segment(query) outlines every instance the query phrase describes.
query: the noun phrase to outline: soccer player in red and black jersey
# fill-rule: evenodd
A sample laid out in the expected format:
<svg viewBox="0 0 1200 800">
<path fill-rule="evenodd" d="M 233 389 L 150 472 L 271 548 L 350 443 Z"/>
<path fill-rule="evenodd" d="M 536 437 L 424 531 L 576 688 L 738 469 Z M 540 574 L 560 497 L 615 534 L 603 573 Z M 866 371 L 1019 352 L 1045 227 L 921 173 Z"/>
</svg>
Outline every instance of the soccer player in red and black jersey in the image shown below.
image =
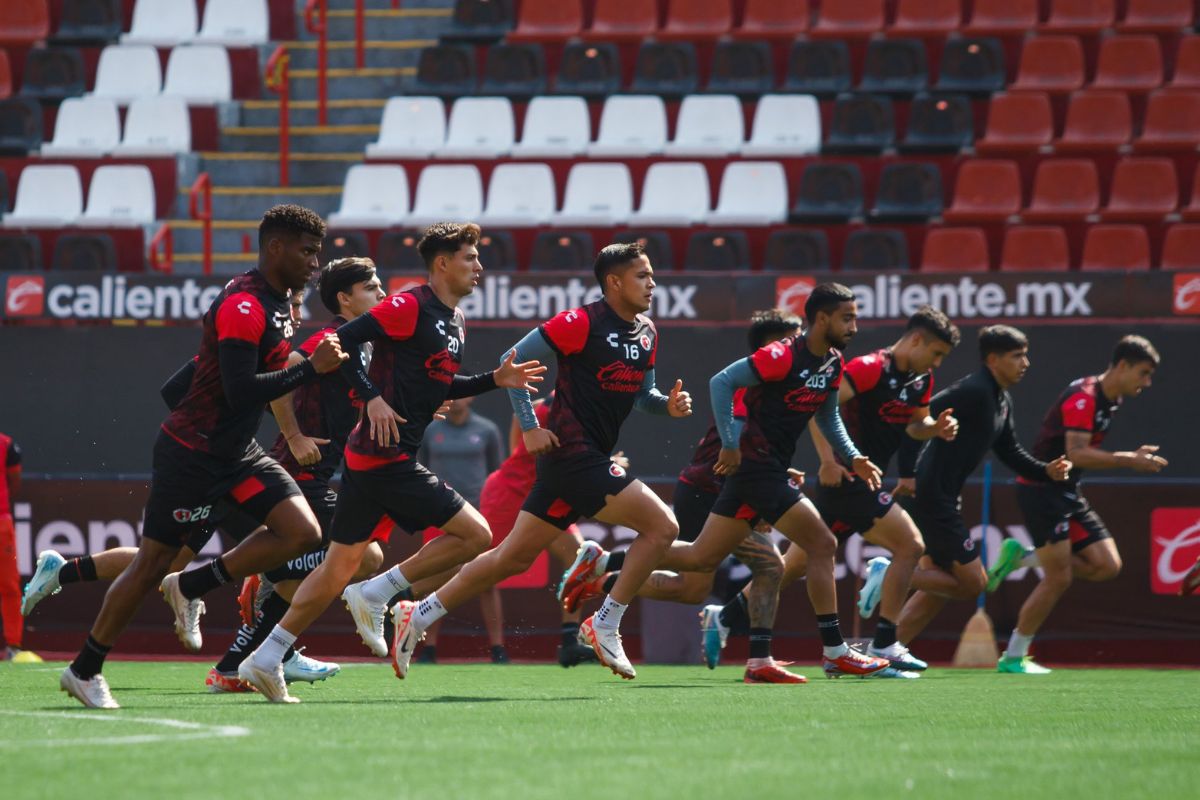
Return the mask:
<svg viewBox="0 0 1200 800">
<path fill-rule="evenodd" d="M 343 594 L 363 641 L 380 657 L 388 652 L 383 637 L 383 615 L 387 600 L 416 581 L 436 575 L 465 562 L 487 548 L 492 537 L 483 517 L 449 486 L 415 460 L 425 430 L 447 398 L 470 396 L 502 386 L 527 390 L 545 368 L 536 363 L 516 364 L 511 356 L 494 371 L 468 377 L 458 375 L 464 351 L 465 322 L 458 303 L 473 291 L 483 270 L 478 257 L 479 226 L 472 224 L 439 223 L 427 229 L 417 247 L 429 270 L 429 284 L 390 296 L 365 314 L 339 328 L 336 336 L 351 356 L 342 372 L 365 407 L 346 445 L 343 482 L 331 524 L 329 552 L 321 565 L 304 579 L 283 619 L 239 668 L 239 675 L 274 702 L 297 702 L 287 692 L 280 663 L 297 636 L 317 618 L 357 572 L 371 540 L 388 537 L 394 524 L 410 532 L 438 526 L 445 532 L 375 581 L 347 587 Z M 364 366 L 358 352 L 368 341 L 374 345 L 369 369 Z"/>
<path fill-rule="evenodd" d="M 176 615 L 176 629 L 185 643 L 199 647 L 199 598 L 205 588 L 271 568 L 319 544 L 319 525 L 292 478 L 253 441 L 266 403 L 325 373 L 337 369 L 346 357 L 333 337 L 323 340 L 305 362 L 286 368 L 292 324 L 288 292 L 301 290 L 315 272 L 325 226 L 319 215 L 298 206 L 275 206 L 265 214 L 259 228 L 259 266 L 231 280 L 214 301 L 203 319 L 203 335 L 194 378 L 185 396 L 163 424 L 155 445 L 152 483 L 144 519 L 143 540 L 133 561 L 111 586 L 86 643 L 73 663 L 61 674 L 60 687 L 88 707 L 117 708 L 101 672 L 106 655 L 151 588 L 159 583 Z M 181 547 L 197 529 L 209 528 L 213 505 L 224 498 L 267 526 L 200 571 L 163 578 Z"/>
<path fill-rule="evenodd" d="M 12 495 L 20 484 L 21 469 L 21 449 L 10 436 L 0 432 L 0 629 L 4 635 L 0 639 L 0 661 L 37 662 L 41 660 L 34 652 L 23 650 L 24 613 L 11 504 Z"/>
<path fill-rule="evenodd" d="M 392 609 L 396 625 L 394 663 L 398 677 L 407 675 L 412 649 L 437 618 L 505 578 L 522 572 L 573 523 L 585 516 L 638 531 L 620 578 L 598 612 L 580 625 L 580 641 L 592 645 L 600 662 L 626 679 L 636 675 L 621 645 L 618 627 L 626 607 L 679 532 L 672 511 L 647 487 L 610 460 L 622 424 L 633 408 L 660 416 L 681 417 L 691 414 L 691 400 L 678 380 L 666 396 L 654 384 L 658 331 L 645 313 L 651 306 L 654 286 L 653 269 L 640 244 L 609 244 L 598 254 L 593 271 L 605 294 L 601 300 L 557 315 L 524 337 L 507 357 L 542 359 L 557 356 L 559 370 L 547 428 L 540 428 L 527 392 L 509 392 L 529 452 L 538 455 L 537 479 L 508 537 L 497 547 L 466 565 L 455 578 L 417 604 L 404 600 Z"/>
<path fill-rule="evenodd" d="M 1043 576 L 1021 608 L 1016 626 L 997 669 L 1002 673 L 1043 674 L 1051 671 L 1037 664 L 1028 656 L 1031 641 L 1075 576 L 1088 581 L 1106 581 L 1115 578 L 1121 568 L 1121 559 L 1114 539 L 1097 513 L 1091 508 L 1079 485 L 1085 469 L 1128 468 L 1141 473 L 1157 473 L 1168 464 L 1155 445 L 1146 444 L 1133 451 L 1110 452 L 1101 448 L 1114 415 L 1126 398 L 1137 396 L 1150 385 L 1161 358 L 1151 343 L 1140 335 L 1124 336 L 1115 347 L 1108 367 L 1102 374 L 1082 377 L 1069 384 L 1046 414 L 1032 449 L 1034 456 L 1047 462 L 1065 455 L 1074 466 L 1066 482 L 1035 481 L 1023 476 L 1018 478 L 1017 498 L 1036 549 L 1029 554 L 1016 539 L 1006 539 L 989 576 L 988 591 L 994 591 L 1008 574 L 1022 564 L 1041 566 Z"/>
</svg>

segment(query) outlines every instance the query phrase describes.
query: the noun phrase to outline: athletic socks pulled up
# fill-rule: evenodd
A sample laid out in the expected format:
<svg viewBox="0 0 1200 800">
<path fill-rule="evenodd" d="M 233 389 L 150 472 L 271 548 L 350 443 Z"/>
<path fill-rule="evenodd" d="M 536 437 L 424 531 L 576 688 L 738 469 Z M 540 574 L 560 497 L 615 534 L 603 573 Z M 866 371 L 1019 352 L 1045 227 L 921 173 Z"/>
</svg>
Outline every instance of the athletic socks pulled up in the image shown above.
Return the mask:
<svg viewBox="0 0 1200 800">
<path fill-rule="evenodd" d="M 58 574 L 58 580 L 61 585 L 79 582 L 92 582 L 97 580 L 97 574 L 94 559 L 90 555 L 69 559 L 60 568 Z"/>
<path fill-rule="evenodd" d="M 719 616 L 721 624 L 730 630 L 731 635 L 744 635 L 750 628 L 750 622 L 745 595 L 740 592 L 723 607 Z"/>
<path fill-rule="evenodd" d="M 1004 655 L 1009 658 L 1023 658 L 1027 656 L 1034 636 L 1027 636 L 1020 634 L 1015 628 L 1011 635 L 1006 651 Z"/>
<path fill-rule="evenodd" d="M 270 669 L 282 663 L 287 653 L 294 644 L 297 637 L 276 624 L 259 647 L 254 652 L 252 656 L 256 665 L 261 668 Z"/>
<path fill-rule="evenodd" d="M 827 657 L 836 658 L 844 652 L 845 643 L 840 630 L 838 615 L 834 614 L 820 614 L 816 615 L 818 629 Z M 837 655 L 830 655 L 831 650 L 838 650 Z"/>
<path fill-rule="evenodd" d="M 628 606 L 615 601 L 611 596 L 607 596 L 601 607 L 593 616 L 593 627 L 613 630 L 617 629 Z"/>
<path fill-rule="evenodd" d="M 241 625 L 233 642 L 215 668 L 219 673 L 235 673 L 241 662 L 264 642 L 272 630 L 282 619 L 291 604 L 277 594 L 272 593 L 263 603 L 258 613 L 255 626 Z M 283 656 L 283 660 L 289 659 L 293 650 L 289 649 Z"/>
<path fill-rule="evenodd" d="M 362 594 L 368 601 L 382 605 L 401 592 L 410 589 L 411 584 L 402 573 L 398 565 L 379 575 L 362 583 Z"/>
<path fill-rule="evenodd" d="M 750 659 L 769 659 L 771 655 L 772 628 L 750 628 L 749 639 L 749 655 Z"/>
<path fill-rule="evenodd" d="M 89 634 L 79 654 L 70 666 L 73 673 L 82 680 L 89 680 L 101 672 L 107 655 L 112 647 L 101 644 Z"/>
<path fill-rule="evenodd" d="M 209 592 L 226 583 L 232 582 L 233 578 L 225 566 L 222 558 L 218 557 L 211 562 L 196 569 L 181 573 L 179 580 L 179 588 L 184 597 L 190 600 L 199 599 Z"/>
<path fill-rule="evenodd" d="M 435 591 L 418 603 L 417 607 L 412 617 L 412 624 L 422 631 L 426 630 L 436 621 L 446 615 L 447 611 L 438 598 Z"/>
<path fill-rule="evenodd" d="M 878 620 L 875 635 L 872 643 L 872 647 L 878 650 L 886 649 L 896 642 L 896 623 L 880 616 Z"/>
<path fill-rule="evenodd" d="M 618 572 L 622 569 L 626 554 L 626 551 L 617 551 L 608 554 L 603 565 L 600 570 L 602 572 Z"/>
</svg>

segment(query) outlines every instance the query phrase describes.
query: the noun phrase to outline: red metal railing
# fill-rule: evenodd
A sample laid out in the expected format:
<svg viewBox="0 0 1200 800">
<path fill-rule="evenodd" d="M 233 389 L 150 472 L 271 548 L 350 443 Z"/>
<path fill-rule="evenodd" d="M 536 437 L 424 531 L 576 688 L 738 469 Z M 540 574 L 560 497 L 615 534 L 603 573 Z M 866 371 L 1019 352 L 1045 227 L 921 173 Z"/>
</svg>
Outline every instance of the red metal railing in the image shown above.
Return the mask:
<svg viewBox="0 0 1200 800">
<path fill-rule="evenodd" d="M 189 218 L 202 221 L 202 252 L 203 274 L 212 275 L 212 188 L 210 176 L 206 172 L 200 174 L 191 187 L 189 193 Z M 200 210 L 198 201 L 203 198 L 203 211 Z"/>
<path fill-rule="evenodd" d="M 163 224 L 162 226 L 150 241 L 148 256 L 151 268 L 156 271 L 171 274 L 173 270 L 173 233 L 169 224 Z M 160 261 L 159 252 L 161 246 L 163 255 Z"/>
<path fill-rule="evenodd" d="M 356 69 L 362 70 L 365 66 L 365 0 L 356 0 L 355 7 L 355 49 Z"/>
<path fill-rule="evenodd" d="M 279 141 L 280 187 L 289 187 L 290 142 L 289 131 L 290 108 L 289 103 L 289 88 L 290 84 L 289 69 L 290 57 L 285 46 L 280 45 L 273 53 L 267 63 L 264 79 L 264 83 L 269 90 L 278 94 L 280 98 L 278 122 L 279 132 Z"/>
<path fill-rule="evenodd" d="M 307 32 L 318 35 L 317 68 L 318 124 L 323 126 L 328 124 L 327 119 L 327 73 L 328 69 L 327 14 L 327 0 L 307 0 L 304 12 L 304 21 Z"/>
</svg>

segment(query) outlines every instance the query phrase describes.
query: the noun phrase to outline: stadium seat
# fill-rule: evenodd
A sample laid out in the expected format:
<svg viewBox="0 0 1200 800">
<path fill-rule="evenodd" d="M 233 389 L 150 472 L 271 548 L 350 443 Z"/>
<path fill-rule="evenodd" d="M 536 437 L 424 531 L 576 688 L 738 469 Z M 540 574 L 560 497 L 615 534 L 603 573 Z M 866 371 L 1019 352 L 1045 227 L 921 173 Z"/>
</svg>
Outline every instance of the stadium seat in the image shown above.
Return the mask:
<svg viewBox="0 0 1200 800">
<path fill-rule="evenodd" d="M 963 272 L 987 272 L 990 267 L 987 239 L 983 229 L 976 227 L 937 227 L 928 229 L 924 241 L 920 271 L 924 273 Z"/>
<path fill-rule="evenodd" d="M 943 208 L 942 176 L 936 164 L 901 162 L 885 165 L 882 171 L 874 205 L 867 216 L 873 221 L 887 221 L 898 222 L 909 221 L 924 222 L 933 217 L 941 216 Z"/>
<path fill-rule="evenodd" d="M 489 159 L 507 155 L 512 149 L 515 139 L 515 125 L 512 103 L 507 97 L 465 97 L 456 101 L 451 110 L 445 144 L 435 152 L 435 157 L 457 159 Z"/>
<path fill-rule="evenodd" d="M 122 157 L 171 155 L 191 151 L 191 127 L 187 104 L 180 98 L 159 96 L 138 98 L 131 103 L 126 114 L 124 136 L 112 153 Z"/>
<path fill-rule="evenodd" d="M 819 152 L 822 140 L 822 130 L 819 106 L 815 97 L 807 95 L 779 94 L 769 94 L 762 97 L 757 103 L 749 141 L 742 147 L 741 152 L 743 156 L 800 156 Z"/>
<path fill-rule="evenodd" d="M 33 48 L 26 52 L 23 77 L 19 95 L 51 102 L 85 94 L 85 72 L 83 59 L 79 49 L 67 47 Z"/>
<path fill-rule="evenodd" d="M 1113 26 L 1116 15 L 1116 0 L 1052 0 L 1048 18 L 1040 27 L 1045 31 L 1070 34 L 1093 35 Z"/>
<path fill-rule="evenodd" d="M 326 264 L 342 258 L 353 257 L 371 257 L 367 234 L 363 231 L 330 228 L 327 231 L 321 247 L 320 258 Z"/>
<path fill-rule="evenodd" d="M 1030 222 L 1046 221 L 1051 222 L 1081 221 L 1098 210 L 1100 201 L 1099 178 L 1095 163 L 1089 159 L 1050 159 L 1040 162 L 1035 173 L 1032 195 L 1029 206 L 1021 212 L 1023 220 Z"/>
<path fill-rule="evenodd" d="M 162 90 L 161 64 L 155 47 L 140 44 L 106 46 L 99 57 L 93 96 L 110 99 L 121 105 L 127 105 L 137 98 L 158 95 Z"/>
<path fill-rule="evenodd" d="M 1163 56 L 1158 37 L 1151 35 L 1110 36 L 1101 40 L 1096 74 L 1090 88 L 1120 90 L 1130 92 L 1149 91 L 1159 87 L 1163 80 Z"/>
<path fill-rule="evenodd" d="M 855 230 L 847 238 L 844 245 L 841 266 L 842 271 L 852 270 L 891 271 L 910 269 L 907 241 L 903 233 L 897 230 L 875 228 Z"/>
<path fill-rule="evenodd" d="M 40 239 L 37 235 L 29 234 L 9 235 L 0 235 L 0 271 L 21 272 L 40 271 L 44 269 Z"/>
<path fill-rule="evenodd" d="M 576 156 L 586 151 L 590 140 L 591 130 L 590 118 L 586 103 L 581 97 L 535 97 L 526 109 L 522 139 L 512 148 L 512 157 L 517 158 L 564 158 Z"/>
<path fill-rule="evenodd" d="M 583 24 L 583 10 L 581 0 L 521 0 L 516 28 L 507 36 L 507 41 L 560 42 L 580 35 Z"/>
<path fill-rule="evenodd" d="M 0 101 L 0 155 L 8 155 L 23 156 L 40 148 L 43 140 L 43 114 L 40 104 L 32 98 L 14 97 Z"/>
<path fill-rule="evenodd" d="M 74 224 L 83 213 L 83 192 L 79 173 L 75 166 L 68 165 L 29 165 L 21 172 L 13 211 L 4 217 L 2 226 L 12 228 L 58 228 Z"/>
<path fill-rule="evenodd" d="M 1062 137 L 1054 142 L 1055 151 L 1059 153 L 1113 151 L 1129 144 L 1132 136 L 1132 113 L 1129 98 L 1125 91 L 1079 91 L 1071 95 Z"/>
<path fill-rule="evenodd" d="M 974 0 L 972 18 L 963 31 L 972 35 L 1023 35 L 1035 29 L 1038 24 L 1038 0 Z"/>
<path fill-rule="evenodd" d="M 572 42 L 565 45 L 557 73 L 554 77 L 554 92 L 558 94 L 579 95 L 586 97 L 604 98 L 619 91 L 621 87 L 621 64 L 618 48 L 610 43 L 594 43 Z"/>
<path fill-rule="evenodd" d="M 738 271 L 749 270 L 751 266 L 748 241 L 743 231 L 699 231 L 691 234 L 688 241 L 685 263 L 685 269 L 689 271 Z"/>
<path fill-rule="evenodd" d="M 809 13 L 808 0 L 745 0 L 741 24 L 731 32 L 736 38 L 783 40 L 790 41 L 809 30 Z"/>
<path fill-rule="evenodd" d="M 1038 225 L 1034 226 L 1014 226 L 1007 229 L 1004 236 L 1000 265 L 1000 271 L 1067 271 L 1070 267 L 1070 261 L 1068 241 L 1065 231 L 1061 227 Z"/>
<path fill-rule="evenodd" d="M 739 152 L 745 143 L 742 107 L 737 97 L 732 95 L 691 95 L 684 98 L 679 110 L 674 140 L 667 144 L 664 151 L 666 155 L 691 157 L 704 156 L 717 157 Z"/>
<path fill-rule="evenodd" d="M 959 0 L 900 0 L 896 5 L 895 20 L 888 31 L 893 35 L 928 37 L 944 37 L 958 30 L 962 21 L 962 9 Z"/>
<path fill-rule="evenodd" d="M 633 186 L 628 166 L 623 163 L 592 162 L 575 164 L 568 174 L 562 209 L 552 224 L 569 227 L 604 227 L 624 224 L 633 212 Z M 588 262 L 592 259 L 589 253 Z"/>
<path fill-rule="evenodd" d="M 620 42 L 640 41 L 654 35 L 658 25 L 658 10 L 656 0 L 595 0 L 591 26 L 584 33 L 585 37 L 607 41 Z"/>
<path fill-rule="evenodd" d="M 485 227 L 528 227 L 548 224 L 557 211 L 556 193 L 553 172 L 547 164 L 501 164 L 495 168 L 490 178 L 485 209 L 479 220 Z"/>
<path fill-rule="evenodd" d="M 0 48 L 0 100 L 6 99 L 12 96 L 13 92 L 13 77 L 11 64 L 7 50 Z"/>
<path fill-rule="evenodd" d="M 135 0 L 130 31 L 120 36 L 122 44 L 168 47 L 190 41 L 196 36 L 198 28 L 197 4 L 195 0 Z"/>
<path fill-rule="evenodd" d="M 201 27 L 194 41 L 198 43 L 239 47 L 255 46 L 269 41 L 269 17 L 267 0 L 206 0 Z"/>
<path fill-rule="evenodd" d="M 1165 84 L 1166 88 L 1177 89 L 1200 89 L 1200 36 L 1188 35 L 1180 38 L 1176 54 L 1174 71 L 1171 80 Z"/>
<path fill-rule="evenodd" d="M 476 93 L 476 67 L 474 49 L 470 46 L 462 44 L 439 44 L 422 49 L 418 60 L 417 71 L 414 87 L 414 94 L 431 95 L 447 98 L 454 98 Z"/>
<path fill-rule="evenodd" d="M 749 97 L 761 95 L 772 91 L 774 87 L 774 67 L 771 48 L 766 42 L 732 40 L 718 42 L 714 51 L 712 68 L 706 90 L 714 93 L 733 94 Z"/>
<path fill-rule="evenodd" d="M 926 90 L 929 80 L 929 74 L 925 46 L 922 40 L 913 38 L 876 39 L 868 43 L 863 78 L 859 85 L 860 91 L 905 95 L 910 95 Z"/>
<path fill-rule="evenodd" d="M 1118 160 L 1113 173 L 1108 203 L 1102 210 L 1100 216 L 1103 221 L 1124 222 L 1145 222 L 1160 221 L 1167 215 L 1175 212 L 1179 203 L 1179 192 L 1174 161 L 1169 158 L 1134 158 Z"/>
<path fill-rule="evenodd" d="M 547 80 L 544 54 L 541 45 L 527 43 L 512 44 L 495 44 L 488 48 L 480 90 L 480 94 L 508 97 L 518 101 L 547 93 Z"/>
<path fill-rule="evenodd" d="M 1121 31 L 1149 33 L 1174 33 L 1193 25 L 1195 8 L 1192 0 L 1127 0 L 1125 17 L 1116 25 Z"/>
<path fill-rule="evenodd" d="M 824 231 L 819 229 L 806 229 L 789 228 L 773 231 L 766 242 L 763 269 L 772 272 L 828 271 L 831 267 L 831 263 L 828 239 Z"/>
<path fill-rule="evenodd" d="M 53 37 L 56 42 L 72 44 L 88 44 L 112 41 L 118 39 L 123 29 L 123 17 L 122 0 L 63 0 L 60 20 Z"/>
<path fill-rule="evenodd" d="M 846 93 L 838 96 L 833 109 L 829 134 L 826 140 L 824 150 L 828 152 L 875 154 L 894 145 L 895 138 L 893 106 L 890 98 L 874 95 Z"/>
<path fill-rule="evenodd" d="M 1139 151 L 1194 150 L 1200 141 L 1200 92 L 1176 90 L 1160 90 L 1150 94 L 1142 124 L 1142 134 L 1134 141 L 1134 149 Z"/>
<path fill-rule="evenodd" d="M 119 144 L 121 132 L 117 106 L 110 99 L 90 97 L 86 98 L 69 98 L 63 101 L 56 117 L 53 140 L 41 147 L 41 156 L 56 158 L 98 158 L 112 152 Z"/>
<path fill-rule="evenodd" d="M 1140 225 L 1099 224 L 1092 226 L 1088 229 L 1084 243 L 1081 269 L 1085 271 L 1096 270 L 1148 270 L 1150 266 L 1150 245 L 1146 229 Z"/>
<path fill-rule="evenodd" d="M 163 95 L 181 97 L 191 105 L 206 105 L 232 100 L 232 73 L 228 52 L 224 47 L 215 45 L 193 45 L 173 48 L 169 57 L 163 83 Z"/>
<path fill-rule="evenodd" d="M 940 91 L 948 91 L 987 94 L 1003 90 L 1006 84 L 1006 73 L 1004 51 L 999 39 L 991 37 L 952 37 L 946 41 L 941 60 L 940 72 L 936 88 Z"/>
<path fill-rule="evenodd" d="M 646 227 L 682 227 L 704 224 L 710 211 L 711 193 L 707 172 L 704 166 L 697 162 L 668 162 L 652 164 L 646 173 L 639 209 L 630 216 L 629 224 Z"/>
<path fill-rule="evenodd" d="M 484 198 L 482 179 L 478 168 L 473 165 L 431 165 L 422 169 L 416 188 L 412 211 L 405 223 L 418 227 L 422 227 L 444 220 L 471 220 L 480 216 L 483 210 Z"/>
<path fill-rule="evenodd" d="M 670 235 L 663 231 L 635 229 L 616 232 L 611 239 L 616 243 L 640 243 L 643 247 L 647 256 L 655 270 L 673 270 L 675 266 L 674 254 Z"/>
<path fill-rule="evenodd" d="M 885 0 L 839 0 L 821 4 L 815 24 L 810 31 L 810 35 L 842 39 L 857 38 L 866 38 L 882 31 L 885 24 Z"/>
<path fill-rule="evenodd" d="M 655 35 L 661 39 L 680 39 L 690 41 L 699 41 L 715 39 L 729 34 L 732 24 L 731 0 L 671 0 L 667 5 L 666 23 Z"/>
<path fill-rule="evenodd" d="M 382 233 L 378 241 L 375 258 L 377 264 L 384 265 L 387 270 L 395 272 L 417 274 L 425 274 L 427 269 L 416 247 L 423 233 L 418 230 L 390 230 Z"/>
<path fill-rule="evenodd" d="M 536 235 L 532 249 L 529 269 L 533 271 L 577 271 L 590 268 L 595 258 L 595 251 L 591 234 L 583 231 L 543 231 Z"/>
<path fill-rule="evenodd" d="M 974 127 L 971 103 L 966 95 L 917 95 L 910 105 L 907 132 L 898 149 L 905 152 L 955 152 L 974 145 Z"/>
<path fill-rule="evenodd" d="M 403 96 L 390 98 L 384 107 L 378 141 L 367 144 L 365 150 L 367 157 L 382 158 L 406 158 L 423 159 L 428 158 L 445 144 L 446 134 L 446 113 L 443 99 L 436 97 Z"/>
<path fill-rule="evenodd" d="M 91 177 L 86 207 L 77 224 L 84 227 L 106 228 L 111 227 L 132 227 L 152 223 L 155 219 L 155 193 L 152 175 L 148 167 L 140 165 L 107 165 L 98 167 Z"/>
<path fill-rule="evenodd" d="M 1011 86 L 1011 90 L 1028 90 L 1052 92 L 1070 92 L 1082 87 L 1085 75 L 1083 47 L 1076 36 L 1045 35 L 1027 39 L 1023 46 L 1016 80 Z"/>
<path fill-rule="evenodd" d="M 1189 204 L 1181 209 L 1181 216 L 1185 221 L 1200 222 L 1200 169 L 1196 169 L 1193 174 Z"/>
<path fill-rule="evenodd" d="M 1021 180 L 1016 162 L 1007 160 L 970 160 L 961 164 L 956 175 L 953 202 L 943 215 L 946 222 L 963 223 L 1003 221 L 1020 210 L 1021 198 Z"/>
<path fill-rule="evenodd" d="M 662 153 L 667 139 L 667 117 L 664 103 L 660 97 L 649 95 L 615 95 L 606 100 L 602 111 L 597 139 L 587 150 L 589 156 L 613 157 L 638 157 Z"/>
<path fill-rule="evenodd" d="M 0 4 L 0 47 L 8 45 L 25 46 L 33 45 L 44 41 L 50 33 L 50 15 L 47 0 L 18 0 Z"/>
<path fill-rule="evenodd" d="M 648 41 L 640 45 L 630 91 L 641 94 L 657 94 L 670 97 L 677 97 L 696 92 L 699 87 L 695 48 L 690 42 L 660 42 Z"/>
<path fill-rule="evenodd" d="M 477 247 L 480 262 L 486 270 L 512 272 L 520 268 L 512 235 L 505 231 L 484 231 L 480 237 Z"/>
<path fill-rule="evenodd" d="M 514 20 L 513 3 L 509 0 L 455 0 L 450 27 L 442 36 L 447 40 L 480 43 L 498 42 L 512 30 Z M 569 2 L 560 5 L 569 6 Z"/>
<path fill-rule="evenodd" d="M 852 81 L 849 50 L 846 43 L 840 40 L 820 41 L 798 40 L 791 48 L 782 91 L 828 96 L 851 90 Z"/>
<path fill-rule="evenodd" d="M 797 199 L 790 212 L 789 219 L 793 222 L 828 223 L 843 223 L 855 218 L 863 216 L 865 205 L 862 172 L 856 163 L 825 163 L 817 162 L 808 164 L 802 173 Z"/>
<path fill-rule="evenodd" d="M 117 268 L 116 248 L 113 239 L 109 234 L 97 232 L 85 234 L 66 234 L 59 236 L 55 242 L 52 259 L 51 269 L 55 271 L 88 272 L 114 272 Z"/>
<path fill-rule="evenodd" d="M 328 222 L 331 227 L 364 228 L 387 228 L 401 223 L 409 214 L 409 186 L 406 172 L 402 167 L 394 165 L 355 164 L 350 167 L 345 178 L 339 209 L 328 216 Z"/>
<path fill-rule="evenodd" d="M 1050 144 L 1054 133 L 1052 110 L 1049 96 L 1042 92 L 1009 92 L 993 96 L 989 104 L 986 133 L 976 144 L 976 151 L 981 155 L 1004 153 L 1022 153 L 1033 152 Z"/>
<path fill-rule="evenodd" d="M 729 163 L 725 168 L 720 187 L 717 205 L 709 218 L 709 225 L 767 225 L 784 221 L 788 210 L 788 187 L 783 167 L 779 162 L 759 161 L 742 161 Z"/>
<path fill-rule="evenodd" d="M 1179 224 L 1170 226 L 1164 236 L 1160 268 L 1164 270 L 1194 270 L 1200 267 L 1200 225 L 1192 224 Z"/>
</svg>

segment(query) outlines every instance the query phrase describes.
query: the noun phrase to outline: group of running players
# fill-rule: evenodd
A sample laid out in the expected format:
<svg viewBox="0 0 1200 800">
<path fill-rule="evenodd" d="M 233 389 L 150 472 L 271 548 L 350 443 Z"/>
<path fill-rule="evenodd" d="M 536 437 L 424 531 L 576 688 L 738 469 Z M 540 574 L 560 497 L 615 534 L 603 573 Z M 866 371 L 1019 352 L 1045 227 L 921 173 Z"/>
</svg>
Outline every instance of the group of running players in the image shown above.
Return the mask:
<svg viewBox="0 0 1200 800">
<path fill-rule="evenodd" d="M 1027 339 L 1015 328 L 998 324 L 979 331 L 980 370 L 934 395 L 933 372 L 960 340 L 960 332 L 939 310 L 922 307 L 893 346 L 844 362 L 841 352 L 856 333 L 857 310 L 852 290 L 833 282 L 814 287 L 801 318 L 778 310 L 759 312 L 749 322 L 750 355 L 719 370 L 709 384 L 713 422 L 677 481 L 673 510 L 613 456 L 622 423 L 633 409 L 668 418 L 690 417 L 693 399 L 678 380 L 663 394 L 654 373 L 659 333 L 648 316 L 655 286 L 653 267 L 638 243 L 603 247 L 593 267 L 604 298 L 548 319 L 514 345 L 490 373 L 459 375 L 467 337 L 459 303 L 480 281 L 479 226 L 444 222 L 427 228 L 417 247 L 429 271 L 428 284 L 385 297 L 372 261 L 355 257 L 318 265 L 325 224 L 311 210 L 287 204 L 269 209 L 259 226 L 259 266 L 229 282 L 205 315 L 200 350 L 162 389 L 170 411 L 157 438 L 141 547 L 72 559 L 43 551 L 23 599 L 22 614 L 71 581 L 114 579 L 88 637 L 60 680 L 62 689 L 88 707 L 117 708 L 102 673 L 105 657 L 150 590 L 157 586 L 174 614 L 176 632 L 186 649 L 199 650 L 203 596 L 224 583 L 242 581 L 242 628 L 206 681 L 213 691 L 256 690 L 271 702 L 295 702 L 287 683 L 329 678 L 339 667 L 304 657 L 293 645 L 340 593 L 365 644 L 403 679 L 425 631 L 448 611 L 529 567 L 544 549 L 570 560 L 557 592 L 568 616 L 589 599 L 603 597 L 599 609 L 576 626 L 567 615 L 559 661 L 568 666 L 593 657 L 623 679 L 637 676 L 618 633 L 622 617 L 635 595 L 695 604 L 709 595 L 714 571 L 732 553 L 751 569 L 752 582 L 724 607 L 707 606 L 701 614 L 705 660 L 713 668 L 731 629 L 751 635 L 746 683 L 804 683 L 770 654 L 779 590 L 803 575 L 816 617 L 825 674 L 915 678 L 928 666 L 907 648 L 949 599 L 973 599 L 1021 566 L 1039 566 L 1043 577 L 1026 603 L 998 670 L 1030 674 L 1047 671 L 1028 658 L 1029 643 L 1073 577 L 1107 581 L 1121 568 L 1115 543 L 1078 488 L 1080 470 L 1125 467 L 1155 473 L 1167 464 L 1152 445 L 1114 454 L 1099 447 L 1120 402 L 1149 386 L 1160 356 L 1141 336 L 1122 338 L 1105 373 L 1073 382 L 1048 412 L 1031 454 L 1016 441 L 1009 392 L 1029 366 Z M 521 447 L 493 478 L 477 510 L 415 458 L 425 429 L 450 400 L 505 388 L 520 429 Z M 989 449 L 1020 476 L 1019 496 L 1035 549 L 1008 539 L 988 574 L 960 511 L 961 488 Z M 857 532 L 892 555 L 871 560 L 857 608 L 865 618 L 879 612 L 873 639 L 865 651 L 846 645 L 839 624 L 835 583 L 837 540 Z M 333 318 L 293 351 L 296 306 L 318 271 L 317 292 Z M 581 538 L 574 524 L 585 516 L 638 533 L 627 551 L 610 553 Z M 379 574 L 381 547 L 395 527 L 411 532 L 442 530 L 409 558 Z M 804 496 L 792 458 L 806 429 L 821 459 L 816 504 Z M 218 527 L 238 542 L 221 557 L 184 571 Z M 282 431 L 268 455 L 253 438 L 268 403 Z M 551 398 L 536 404 L 531 396 L 553 359 L 558 373 Z M 894 492 L 884 491 L 881 477 L 896 454 L 901 478 Z M 781 555 L 768 534 L 773 527 L 793 544 Z M 395 627 L 390 647 L 383 630 L 389 610 Z M 340 492 L 329 483 L 340 465 Z"/>
</svg>

